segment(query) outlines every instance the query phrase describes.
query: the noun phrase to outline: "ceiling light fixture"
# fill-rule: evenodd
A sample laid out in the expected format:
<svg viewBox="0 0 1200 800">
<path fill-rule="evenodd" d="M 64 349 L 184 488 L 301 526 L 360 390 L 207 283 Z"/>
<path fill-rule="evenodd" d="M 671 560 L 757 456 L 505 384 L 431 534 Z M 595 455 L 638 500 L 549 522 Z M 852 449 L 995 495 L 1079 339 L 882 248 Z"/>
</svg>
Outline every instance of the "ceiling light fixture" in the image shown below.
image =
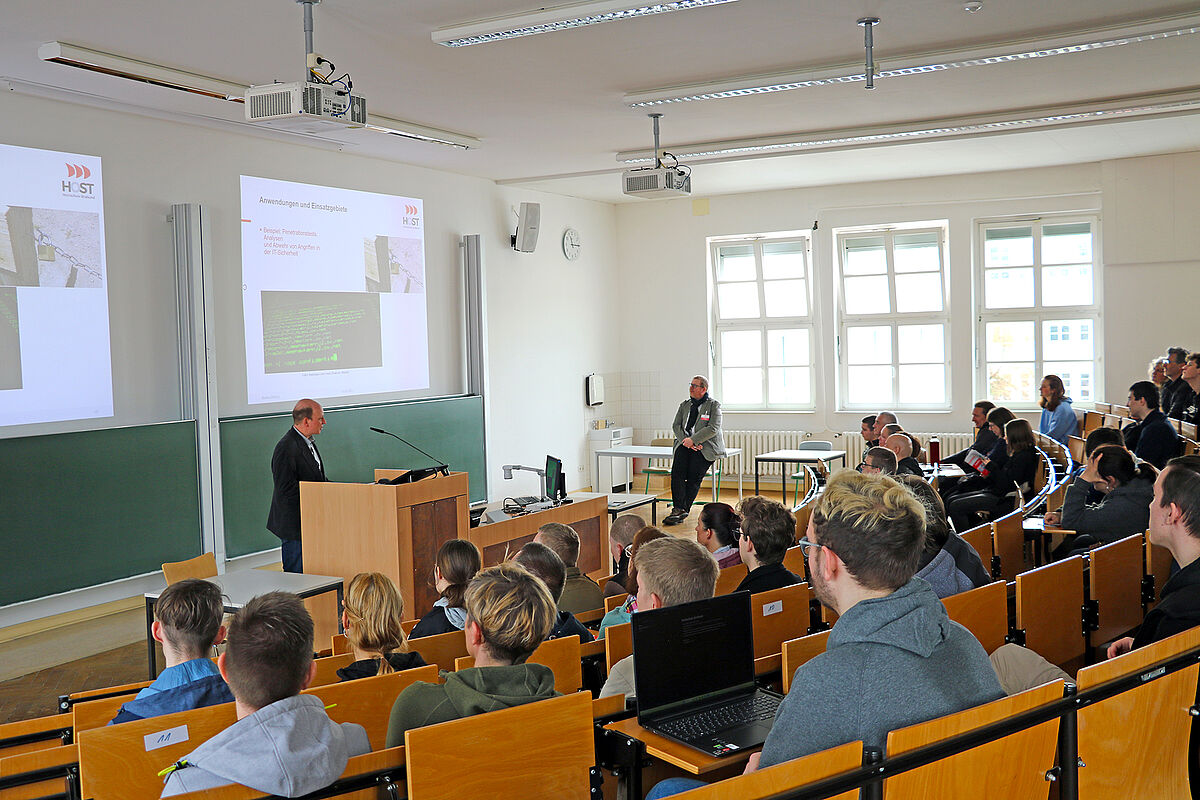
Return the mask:
<svg viewBox="0 0 1200 800">
<path fill-rule="evenodd" d="M 1098 29 L 1055 37 L 1024 40 L 996 45 L 899 56 L 887 60 L 893 67 L 877 67 L 874 77 L 900 77 L 961 68 L 1030 60 L 1154 41 L 1200 33 L 1200 15 L 1193 14 L 1169 19 L 1160 19 L 1134 26 Z M 696 84 L 629 93 L 622 100 L 631 107 L 646 107 L 671 103 L 720 99 L 867 80 L 867 75 L 859 64 L 841 64 L 816 67 L 807 70 L 732 78 L 707 84 Z"/>
<path fill-rule="evenodd" d="M 118 55 L 56 41 L 43 44 L 38 49 L 39 59 L 114 77 L 236 103 L 243 103 L 247 87 L 240 84 Z M 480 146 L 481 141 L 474 137 L 369 113 L 366 129 L 412 140 L 433 143 L 465 150 Z"/>
<path fill-rule="evenodd" d="M 638 17 L 734 2 L 737 0 L 671 0 L 638 4 L 629 0 L 590 0 L 592 1 L 551 7 L 525 13 L 464 23 L 435 30 L 432 34 L 432 42 L 449 47 L 461 47 Z"/>
<path fill-rule="evenodd" d="M 1089 106 L 1079 106 L 1051 112 L 937 121 L 914 127 L 872 128 L 702 143 L 674 147 L 672 152 L 680 158 L 697 159 L 737 160 L 749 156 L 785 154 L 791 152 L 837 150 L 924 140 L 955 138 L 1001 132 L 1076 125 L 1117 119 L 1200 111 L 1200 93 L 1193 93 L 1157 98 L 1138 98 L 1139 102 L 1130 105 L 1130 98 Z M 627 164 L 650 163 L 654 157 L 645 150 L 618 152 L 616 161 Z"/>
</svg>

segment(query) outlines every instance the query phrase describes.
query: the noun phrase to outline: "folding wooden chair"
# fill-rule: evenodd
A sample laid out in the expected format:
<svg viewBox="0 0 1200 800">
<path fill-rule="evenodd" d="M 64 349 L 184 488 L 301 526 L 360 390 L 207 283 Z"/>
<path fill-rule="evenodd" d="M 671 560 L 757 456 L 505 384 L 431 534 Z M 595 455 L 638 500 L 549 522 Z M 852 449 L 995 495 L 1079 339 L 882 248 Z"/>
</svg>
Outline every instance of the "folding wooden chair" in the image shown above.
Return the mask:
<svg viewBox="0 0 1200 800">
<path fill-rule="evenodd" d="M 407 765 L 408 800 L 527 800 L 532 796 L 573 800 L 588 800 L 592 796 L 590 772 L 595 762 L 592 698 L 587 693 L 576 693 L 408 731 L 404 734 Z M 525 758 L 513 751 L 516 742 Z"/>
<path fill-rule="evenodd" d="M 1019 509 L 993 521 L 993 544 L 995 552 L 1000 561 L 1000 576 L 1007 581 L 1013 581 L 1017 574 L 1023 571 L 1026 565 L 1024 552 L 1025 538 L 1023 526 L 1023 512 Z"/>
<path fill-rule="evenodd" d="M 1082 661 L 1087 649 L 1082 624 L 1082 612 L 1084 600 L 1083 581 L 1083 560 L 1081 556 L 1076 556 L 1022 573 L 1016 577 L 1016 631 L 1024 636 L 1023 644 L 1068 672 L 1073 672 Z"/>
<path fill-rule="evenodd" d="M 807 583 L 792 585 L 751 595 L 752 630 L 757 674 L 762 675 L 782 668 L 782 646 L 784 642 L 805 634 L 809 625 L 810 605 L 813 595 Z"/>
<path fill-rule="evenodd" d="M 214 553 L 208 552 L 188 560 L 163 563 L 161 567 L 168 585 L 187 578 L 206 578 L 218 575 L 218 571 Z"/>
<path fill-rule="evenodd" d="M 1169 577 L 1173 558 L 1169 550 L 1164 547 L 1151 544 L 1147 531 L 1145 538 L 1145 556 L 1144 569 L 1149 585 L 1148 590 L 1143 596 L 1153 598 L 1144 604 L 1147 612 L 1155 606 L 1161 595 L 1162 588 Z"/>
<path fill-rule="evenodd" d="M 582 687 L 581 646 L 577 635 L 544 641 L 527 659 L 527 663 L 541 664 L 551 669 L 555 678 L 555 690 L 562 694 L 566 694 L 579 691 Z M 455 660 L 455 672 L 475 666 L 475 659 L 468 655 Z"/>
<path fill-rule="evenodd" d="M 418 652 L 427 664 L 435 664 L 442 670 L 453 671 L 455 659 L 467 655 L 465 635 L 464 631 L 452 631 L 448 633 L 410 639 L 410 650 Z"/>
<path fill-rule="evenodd" d="M 785 694 L 789 691 L 795 673 L 798 667 L 825 651 L 831 630 L 825 630 L 787 641 L 782 644 L 782 687 Z"/>
<path fill-rule="evenodd" d="M 863 746 L 860 740 L 764 768 L 751 773 L 718 781 L 677 795 L 678 800 L 761 800 L 856 769 L 862 764 Z M 857 789 L 833 796 L 831 800 L 855 800 L 859 795 Z"/>
<path fill-rule="evenodd" d="M 617 662 L 633 653 L 631 623 L 610 626 L 606 630 L 604 641 L 607 671 L 610 673 Z"/>
<path fill-rule="evenodd" d="M 1011 798 L 1047 798 L 1050 785 L 1044 776 L 1055 764 L 1059 717 L 1049 721 L 889 778 L 883 784 L 886 799 L 962 797 L 1004 800 Z M 892 757 L 1010 718 L 1062 698 L 1064 683 L 1060 680 L 968 710 L 890 732 L 887 738 L 886 753 Z"/>
<path fill-rule="evenodd" d="M 942 601 L 951 619 L 967 628 L 983 646 L 986 652 L 991 653 L 1004 644 L 1008 633 L 1008 619 L 1007 586 L 1004 581 L 996 581 L 990 584 L 945 598 Z"/>
<path fill-rule="evenodd" d="M 718 576 L 714 594 L 716 596 L 732 593 L 748 573 L 748 567 L 744 564 L 737 564 L 720 570 Z"/>
<path fill-rule="evenodd" d="M 1098 646 L 1122 636 L 1137 627 L 1143 620 L 1141 589 L 1143 560 L 1143 534 L 1137 534 L 1107 545 L 1095 548 L 1090 553 L 1089 586 L 1090 595 L 1089 608 L 1095 627 L 1090 633 L 1090 645 Z"/>
<path fill-rule="evenodd" d="M 1100 800 L 1111 798 L 1184 798 L 1192 796 L 1189 786 L 1189 739 L 1194 720 L 1190 712 L 1195 703 L 1200 664 L 1194 663 L 1178 671 L 1157 677 L 1150 668 L 1154 663 L 1200 647 L 1200 627 L 1080 670 L 1076 682 L 1082 692 L 1119 677 L 1142 673 L 1146 679 L 1141 685 L 1078 710 L 1078 753 L 1083 765 L 1079 770 L 1079 797 Z"/>
<path fill-rule="evenodd" d="M 960 535 L 978 554 L 984 566 L 993 577 L 1000 577 L 995 558 L 992 534 L 992 524 L 989 522 L 968 530 Z"/>
</svg>

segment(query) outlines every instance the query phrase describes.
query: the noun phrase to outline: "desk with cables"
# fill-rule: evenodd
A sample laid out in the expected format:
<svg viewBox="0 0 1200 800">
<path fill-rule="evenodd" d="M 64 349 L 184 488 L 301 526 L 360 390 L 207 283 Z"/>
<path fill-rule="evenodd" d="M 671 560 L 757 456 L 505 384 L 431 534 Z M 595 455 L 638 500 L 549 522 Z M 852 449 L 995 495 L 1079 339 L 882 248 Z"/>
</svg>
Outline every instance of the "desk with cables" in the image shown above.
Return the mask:
<svg viewBox="0 0 1200 800">
<path fill-rule="evenodd" d="M 540 526 L 552 522 L 563 523 L 573 528 L 580 537 L 579 570 L 595 578 L 611 573 L 607 542 L 609 515 L 607 495 L 573 495 L 571 503 L 468 529 L 464 538 L 472 542 L 481 550 L 483 567 L 498 564 L 517 552 L 524 544 L 532 540 Z M 503 509 L 503 503 L 491 504 L 487 508 Z"/>
</svg>

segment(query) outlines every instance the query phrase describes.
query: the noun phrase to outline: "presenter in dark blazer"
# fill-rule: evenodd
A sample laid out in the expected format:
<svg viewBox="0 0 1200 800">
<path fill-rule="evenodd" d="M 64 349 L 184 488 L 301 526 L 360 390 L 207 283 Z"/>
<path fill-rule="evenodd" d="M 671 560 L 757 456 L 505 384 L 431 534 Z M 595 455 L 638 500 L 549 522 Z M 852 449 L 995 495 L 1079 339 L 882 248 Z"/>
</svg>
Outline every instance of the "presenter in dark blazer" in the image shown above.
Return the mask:
<svg viewBox="0 0 1200 800">
<path fill-rule="evenodd" d="M 300 481 L 322 482 L 327 480 L 320 455 L 313 438 L 320 433 L 325 424 L 322 406 L 309 398 L 298 401 L 292 412 L 293 425 L 274 448 L 271 464 L 274 487 L 267 524 L 268 529 L 282 540 L 282 562 L 284 572 L 299 573 L 303 571 L 301 545 L 300 506 Z"/>
<path fill-rule="evenodd" d="M 722 417 L 719 402 L 708 395 L 709 381 L 703 376 L 694 376 L 690 381 L 689 398 L 680 404 L 672 426 L 674 437 L 674 457 L 672 467 L 672 512 L 664 520 L 665 525 L 677 525 L 686 518 L 697 495 L 703 478 L 715 460 L 726 455 L 722 435 Z"/>
</svg>

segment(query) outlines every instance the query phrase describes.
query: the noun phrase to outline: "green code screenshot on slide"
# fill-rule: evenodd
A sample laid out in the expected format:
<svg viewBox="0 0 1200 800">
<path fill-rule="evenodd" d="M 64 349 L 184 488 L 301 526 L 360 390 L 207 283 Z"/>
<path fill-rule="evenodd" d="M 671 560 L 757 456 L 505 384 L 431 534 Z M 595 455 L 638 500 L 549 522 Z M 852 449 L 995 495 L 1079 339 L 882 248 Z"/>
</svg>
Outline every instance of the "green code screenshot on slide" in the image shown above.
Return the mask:
<svg viewBox="0 0 1200 800">
<path fill-rule="evenodd" d="M 328 397 L 422 389 L 429 386 L 428 344 L 423 206 L 419 199 L 241 176 L 243 298 L 249 404 L 289 401 L 303 396 Z"/>
</svg>

